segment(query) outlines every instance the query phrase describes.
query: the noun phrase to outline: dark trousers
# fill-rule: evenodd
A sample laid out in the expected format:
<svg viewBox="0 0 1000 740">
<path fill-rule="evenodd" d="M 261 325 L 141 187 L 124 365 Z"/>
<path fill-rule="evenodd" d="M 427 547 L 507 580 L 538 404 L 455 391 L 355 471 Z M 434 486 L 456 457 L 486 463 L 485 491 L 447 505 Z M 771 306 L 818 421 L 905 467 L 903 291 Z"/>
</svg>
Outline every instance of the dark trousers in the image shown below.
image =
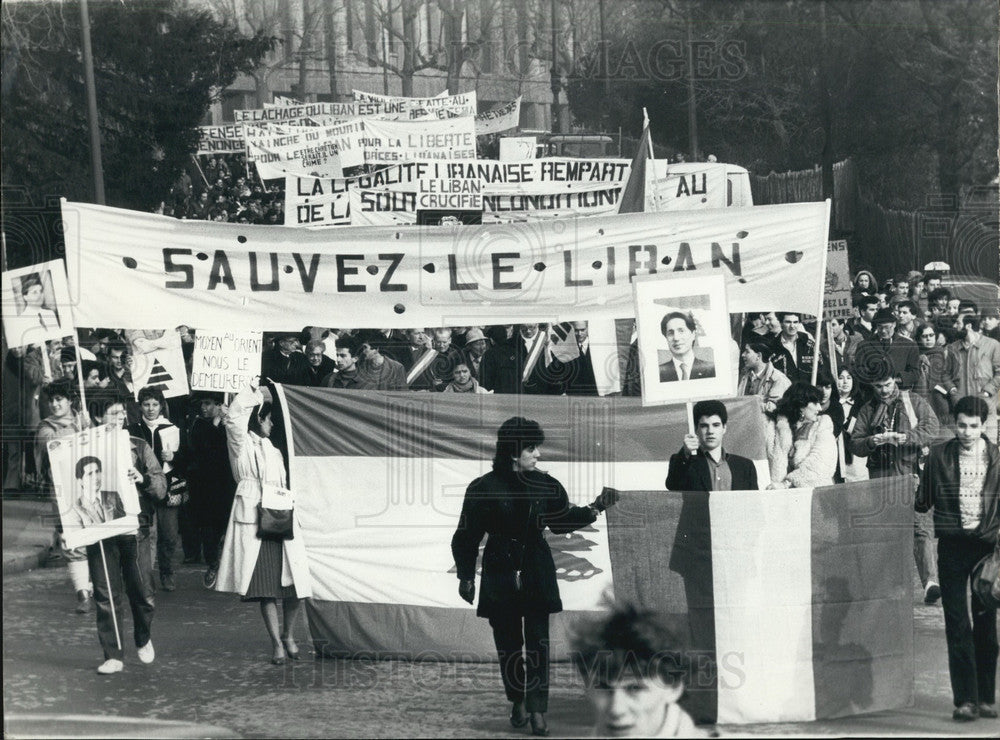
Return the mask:
<svg viewBox="0 0 1000 740">
<path fill-rule="evenodd" d="M 970 575 L 973 568 L 981 559 L 993 551 L 993 546 L 971 537 L 954 536 L 938 538 L 938 568 L 944 613 L 950 676 L 955 706 L 966 702 L 995 704 L 996 675 L 998 654 L 997 627 L 997 610 L 985 607 L 973 592 L 971 598 L 972 619 L 970 624 L 967 602 L 970 592 Z"/>
<path fill-rule="evenodd" d="M 227 519 L 215 520 L 206 518 L 199 529 L 199 534 L 202 544 L 204 554 L 205 564 L 212 568 L 218 568 L 221 555 L 222 546 L 228 524 Z"/>
<path fill-rule="evenodd" d="M 498 655 L 501 676 L 506 696 L 510 702 L 524 700 L 527 712 L 547 712 L 549 685 L 549 616 L 545 614 L 522 616 L 490 617 L 489 622 L 492 628 Z"/>
<path fill-rule="evenodd" d="M 150 564 L 149 559 L 149 549 L 142 535 L 121 535 L 103 540 L 104 558 L 102 562 L 101 547 L 97 544 L 86 546 L 91 579 L 94 587 L 94 598 L 99 639 L 106 659 L 122 659 L 122 650 L 116 638 L 114 618 L 117 618 L 118 634 L 124 636 L 125 599 L 126 595 L 132 611 L 134 640 L 136 647 L 142 647 L 149 641 L 154 609 L 152 585 L 149 581 Z M 107 565 L 107 580 L 105 576 L 104 560 Z M 114 617 L 111 606 L 112 598 L 114 603 Z"/>
<path fill-rule="evenodd" d="M 179 506 L 178 517 L 178 525 L 183 552 L 185 560 L 200 560 L 202 552 L 201 526 L 194 509 L 189 502 Z"/>
<path fill-rule="evenodd" d="M 156 527 L 157 533 L 156 550 L 159 572 L 162 578 L 173 574 L 173 558 L 180 538 L 178 519 L 179 507 L 169 507 L 163 504 L 156 504 Z"/>
</svg>

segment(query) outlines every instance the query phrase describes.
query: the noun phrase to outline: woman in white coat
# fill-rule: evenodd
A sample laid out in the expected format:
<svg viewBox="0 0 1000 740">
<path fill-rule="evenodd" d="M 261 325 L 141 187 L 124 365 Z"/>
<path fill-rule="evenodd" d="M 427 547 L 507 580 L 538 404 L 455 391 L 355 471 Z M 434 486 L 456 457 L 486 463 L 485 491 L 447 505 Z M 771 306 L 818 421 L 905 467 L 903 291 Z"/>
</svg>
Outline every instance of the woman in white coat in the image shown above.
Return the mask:
<svg viewBox="0 0 1000 740">
<path fill-rule="evenodd" d="M 273 646 L 272 664 L 281 665 L 287 659 L 298 660 L 299 652 L 292 633 L 302 599 L 311 597 L 311 581 L 300 527 L 293 523 L 293 539 L 281 541 L 258 538 L 258 505 L 261 501 L 262 483 L 283 487 L 287 486 L 283 456 L 268 439 L 273 427 L 270 391 L 250 386 L 239 393 L 230 405 L 226 422 L 230 462 L 237 486 L 220 562 L 216 590 L 239 593 L 245 601 L 258 601 L 267 631 Z M 277 602 L 280 598 L 283 608 L 283 628 L 279 629 Z"/>
<path fill-rule="evenodd" d="M 822 392 L 806 382 L 796 382 L 786 392 L 772 413 L 768 414 L 765 438 L 771 481 L 769 489 L 824 486 L 833 484 L 837 461 L 837 449 L 832 420 L 826 415 L 821 415 Z"/>
</svg>

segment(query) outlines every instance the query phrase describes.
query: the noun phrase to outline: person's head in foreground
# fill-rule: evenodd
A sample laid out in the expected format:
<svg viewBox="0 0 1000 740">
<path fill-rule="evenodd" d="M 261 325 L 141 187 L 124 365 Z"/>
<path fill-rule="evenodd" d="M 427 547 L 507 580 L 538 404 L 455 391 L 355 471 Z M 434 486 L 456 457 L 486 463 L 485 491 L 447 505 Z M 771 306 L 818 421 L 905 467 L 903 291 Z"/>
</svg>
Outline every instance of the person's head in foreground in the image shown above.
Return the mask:
<svg viewBox="0 0 1000 740">
<path fill-rule="evenodd" d="M 660 737 L 699 734 L 690 717 L 676 704 L 685 691 L 685 682 L 690 670 L 690 662 L 684 649 L 680 630 L 656 611 L 617 603 L 602 617 L 579 624 L 574 631 L 572 651 L 573 660 L 585 683 L 587 695 L 595 710 L 595 735 L 599 737 Z"/>
</svg>

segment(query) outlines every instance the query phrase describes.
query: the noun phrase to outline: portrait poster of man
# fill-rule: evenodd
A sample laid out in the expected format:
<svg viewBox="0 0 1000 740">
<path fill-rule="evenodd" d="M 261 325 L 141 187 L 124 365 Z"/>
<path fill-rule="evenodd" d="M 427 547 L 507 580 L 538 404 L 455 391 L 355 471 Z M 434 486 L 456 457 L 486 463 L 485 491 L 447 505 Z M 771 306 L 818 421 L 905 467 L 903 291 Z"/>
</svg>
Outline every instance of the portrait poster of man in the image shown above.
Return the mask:
<svg viewBox="0 0 1000 740">
<path fill-rule="evenodd" d="M 73 327 L 69 309 L 69 296 L 64 263 L 60 259 L 49 262 L 4 272 L 3 289 L 3 322 L 6 341 L 9 347 L 21 347 L 63 337 L 73 333 Z"/>
<path fill-rule="evenodd" d="M 63 535 L 68 548 L 85 546 L 106 538 L 136 530 L 140 508 L 137 490 L 127 477 L 127 472 L 132 463 L 127 432 L 106 425 L 85 430 L 72 436 L 55 439 L 49 443 L 48 449 Z"/>
<path fill-rule="evenodd" d="M 728 315 L 724 278 L 717 276 L 693 278 L 662 278 L 651 276 L 634 282 L 637 340 L 644 405 L 656 405 L 730 396 L 735 394 Z"/>
</svg>

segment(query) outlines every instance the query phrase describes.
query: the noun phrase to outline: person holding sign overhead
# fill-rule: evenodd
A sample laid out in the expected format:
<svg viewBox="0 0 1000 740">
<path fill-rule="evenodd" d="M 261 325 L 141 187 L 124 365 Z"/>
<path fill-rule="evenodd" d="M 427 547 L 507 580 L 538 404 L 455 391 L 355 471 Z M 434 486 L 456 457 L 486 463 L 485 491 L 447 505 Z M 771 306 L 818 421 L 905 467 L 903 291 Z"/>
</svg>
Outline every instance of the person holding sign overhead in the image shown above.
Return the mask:
<svg viewBox="0 0 1000 740">
<path fill-rule="evenodd" d="M 292 631 L 303 599 L 311 597 L 311 581 L 305 547 L 297 520 L 293 515 L 293 536 L 289 539 L 279 540 L 263 536 L 259 530 L 259 507 L 266 489 L 286 489 L 286 475 L 283 455 L 269 440 L 274 425 L 270 390 L 250 385 L 237 394 L 229 408 L 225 421 L 230 462 L 237 486 L 217 575 L 216 590 L 241 594 L 243 601 L 257 601 L 272 645 L 272 664 L 283 665 L 287 659 L 298 660 L 299 652 Z M 277 603 L 281 599 L 284 624 L 279 632 Z"/>
<path fill-rule="evenodd" d="M 714 352 L 709 348 L 701 348 L 693 346 L 697 336 L 696 323 L 692 314 L 678 311 L 672 311 L 664 316 L 660 324 L 661 332 L 667 340 L 669 352 L 659 351 L 660 382 L 664 382 L 715 377 Z"/>
</svg>

